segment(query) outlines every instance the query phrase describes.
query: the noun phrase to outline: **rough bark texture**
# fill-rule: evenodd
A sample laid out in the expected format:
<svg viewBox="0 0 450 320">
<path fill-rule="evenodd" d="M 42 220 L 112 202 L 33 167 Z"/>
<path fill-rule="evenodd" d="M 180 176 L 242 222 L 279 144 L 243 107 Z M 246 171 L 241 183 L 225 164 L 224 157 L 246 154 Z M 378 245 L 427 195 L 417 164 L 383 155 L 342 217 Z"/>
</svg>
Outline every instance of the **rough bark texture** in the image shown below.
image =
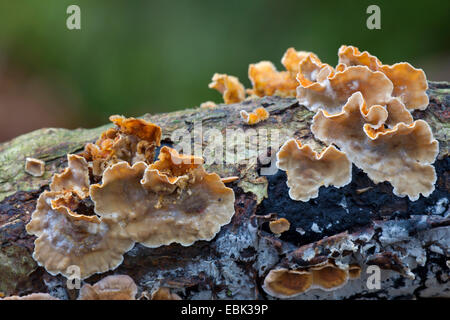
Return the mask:
<svg viewBox="0 0 450 320">
<path fill-rule="evenodd" d="M 237 175 L 241 179 L 231 184 L 236 194 L 235 215 L 231 223 L 221 229 L 220 233 L 211 242 L 199 241 L 189 247 L 173 245 L 152 249 L 137 245 L 125 255 L 124 263 L 114 271 L 89 277 L 86 282 L 93 283 L 109 274 L 126 274 L 132 276 L 141 291 L 151 291 L 160 286 L 170 287 L 184 299 L 272 299 L 262 289 L 263 278 L 273 268 L 279 266 L 293 268 L 310 265 L 331 257 L 342 263 L 359 263 L 362 267 L 361 278 L 349 281 L 344 287 L 334 291 L 312 290 L 297 296 L 296 299 L 356 299 L 450 297 L 449 267 L 450 219 L 449 213 L 450 163 L 448 156 L 448 144 L 450 129 L 450 84 L 429 82 L 430 106 L 424 111 L 414 113 L 415 119 L 424 119 L 429 123 L 440 146 L 439 158 L 435 163 L 438 180 L 432 195 L 414 202 L 394 196 L 388 183 L 374 185 L 362 171 L 353 166 L 353 181 L 344 188 L 321 188 L 319 197 L 306 203 L 289 199 L 285 173 L 280 171 L 270 176 L 260 176 L 261 165 L 256 159 L 257 154 L 246 153 L 239 164 L 215 165 L 206 166 L 208 171 L 214 171 L 223 177 Z M 66 279 L 61 276 L 51 276 L 32 259 L 34 237 L 27 234 L 24 228 L 35 206 L 37 197 L 48 185 L 51 175 L 62 170 L 66 165 L 66 154 L 80 152 L 86 142 L 94 141 L 107 126 L 94 129 L 43 129 L 32 132 L 0 145 L 0 291 L 5 295 L 47 292 L 62 299 L 76 299 L 78 291 L 66 289 Z M 309 128 L 313 114 L 291 99 L 268 97 L 233 105 L 222 105 L 214 109 L 191 109 L 168 114 L 148 115 L 143 117 L 163 127 L 163 144 L 172 145 L 171 134 L 182 127 L 194 131 L 194 123 L 202 124 L 203 130 L 214 128 L 224 133 L 227 128 L 247 130 L 238 116 L 241 109 L 250 110 L 262 105 L 270 112 L 270 118 L 251 129 L 282 129 L 282 140 L 290 134 L 319 148 L 321 144 L 314 140 Z M 39 178 L 26 174 L 24 169 L 25 157 L 39 158 L 46 161 L 46 174 Z M 267 222 L 275 216 L 287 218 L 291 223 L 290 230 L 277 237 L 270 233 Z M 369 289 L 366 284 L 367 276 L 366 269 L 370 264 L 382 267 L 381 289 Z"/>
</svg>

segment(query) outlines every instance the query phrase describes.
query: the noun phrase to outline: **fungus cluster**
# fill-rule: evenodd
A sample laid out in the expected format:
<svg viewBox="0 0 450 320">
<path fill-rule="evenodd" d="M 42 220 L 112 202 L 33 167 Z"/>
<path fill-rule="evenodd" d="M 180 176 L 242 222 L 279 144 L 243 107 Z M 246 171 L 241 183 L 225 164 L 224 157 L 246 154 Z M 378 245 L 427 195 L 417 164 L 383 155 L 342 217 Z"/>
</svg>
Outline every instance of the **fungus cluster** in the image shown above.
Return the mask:
<svg viewBox="0 0 450 320">
<path fill-rule="evenodd" d="M 300 51 L 290 48 L 286 51 L 281 61 L 286 70 L 278 71 L 272 62 L 264 61 L 250 65 L 248 73 L 253 89 L 246 89 L 249 95 L 258 97 L 276 95 L 286 97 L 296 96 L 299 103 L 317 113 L 313 120 L 312 133 L 329 147 L 318 157 L 306 146 L 295 145 L 294 141 L 287 141 L 280 151 L 278 164 L 280 169 L 288 171 L 288 182 L 291 199 L 305 201 L 318 196 L 318 187 L 330 185 L 341 187 L 351 180 L 351 170 L 344 169 L 338 177 L 339 169 L 354 164 L 365 172 L 376 183 L 387 181 L 393 185 L 394 193 L 400 197 L 408 196 L 412 201 L 417 200 L 421 194 L 426 197 L 433 192 L 436 179 L 433 163 L 438 153 L 438 146 L 429 126 L 422 120 L 414 121 L 410 112 L 417 109 L 424 110 L 428 104 L 426 73 L 404 62 L 386 66 L 376 57 L 353 46 L 341 46 L 338 52 L 339 62 L 335 68 L 321 61 L 318 56 L 310 52 Z M 216 73 L 210 86 L 217 89 L 224 95 L 225 103 L 239 102 L 245 99 L 244 89 L 237 78 Z M 268 118 L 268 112 L 261 107 L 250 113 L 244 110 L 239 113 L 246 124 L 255 124 Z M 335 159 L 327 159 L 339 154 Z"/>
<path fill-rule="evenodd" d="M 430 127 L 425 121 L 413 119 L 410 111 L 417 109 L 423 110 L 428 104 L 426 77 L 422 69 L 416 69 L 407 63 L 398 63 L 391 66 L 382 64 L 377 58 L 366 52 L 361 53 L 356 47 L 342 46 L 339 50 L 339 65 L 335 68 L 321 62 L 315 54 L 306 54 L 299 63 L 297 78 L 299 84 L 296 90 L 298 102 L 317 114 L 313 118 L 311 130 L 315 137 L 328 145 L 327 149 L 333 147 L 335 152 L 344 152 L 348 163 L 352 163 L 362 170 L 376 183 L 387 181 L 393 186 L 393 193 L 400 197 L 408 196 L 411 201 L 417 200 L 421 194 L 426 197 L 433 193 L 436 175 L 433 165 L 438 153 L 438 142 L 434 138 Z M 345 184 L 327 183 L 335 179 L 339 170 L 332 171 L 340 166 L 339 160 L 331 160 L 327 166 L 319 168 L 320 158 L 309 161 L 300 158 L 300 144 L 296 149 L 293 141 L 288 141 L 280 150 L 278 156 L 280 169 L 288 171 L 288 183 L 291 199 L 305 201 L 317 196 L 317 186 L 333 184 L 338 187 Z M 316 185 L 305 185 L 305 181 L 311 181 L 312 172 L 316 173 Z M 298 169 L 292 174 L 294 166 Z M 333 145 L 337 146 L 340 150 L 335 149 Z"/>
<path fill-rule="evenodd" d="M 90 163 L 92 173 L 96 176 L 101 176 L 104 170 L 111 165 L 120 162 L 125 161 L 131 164 L 138 162 L 152 163 L 154 160 L 156 147 L 160 146 L 160 143 L 162 131 L 160 127 L 156 125 L 141 119 L 130 118 L 126 118 L 119 116 L 111 116 L 110 119 L 117 127 L 111 128 L 102 133 L 101 137 L 94 143 L 90 143 L 86 145 L 83 155 Z"/>
<path fill-rule="evenodd" d="M 331 260 L 318 265 L 292 270 L 285 268 L 277 268 L 270 271 L 265 278 L 263 286 L 264 291 L 274 297 L 281 298 L 290 298 L 306 292 L 312 289 L 321 289 L 327 291 L 335 290 L 345 285 L 349 279 L 354 279 L 358 278 L 360 269 L 358 265 L 354 264 L 350 266 L 339 267 Z"/>
<path fill-rule="evenodd" d="M 434 139 L 429 125 L 424 120 L 417 120 L 409 124 L 401 121 L 391 128 L 382 125 L 374 127 L 365 113 L 366 105 L 361 93 L 357 92 L 352 95 L 340 113 L 332 115 L 320 109 L 314 118 L 311 130 L 317 138 L 329 144 L 335 144 L 345 151 L 353 163 L 367 173 L 368 177 L 376 183 L 387 181 L 392 184 L 394 194 L 400 197 L 408 196 L 412 201 L 417 200 L 421 194 L 426 197 L 432 193 L 436 179 L 436 173 L 432 165 L 438 153 L 438 142 Z M 367 112 L 372 114 L 376 112 L 383 117 L 388 117 L 388 111 L 380 106 L 374 106 Z"/>
<path fill-rule="evenodd" d="M 422 69 L 416 69 L 407 62 L 397 63 L 393 65 L 383 65 L 381 61 L 376 57 L 371 55 L 366 51 L 361 53 L 358 48 L 351 46 L 342 45 L 338 53 L 339 59 L 339 63 L 336 70 L 343 70 L 349 67 L 359 65 L 366 66 L 373 71 L 379 71 L 386 75 L 393 84 L 393 89 L 392 96 L 399 98 L 410 111 L 416 109 L 425 110 L 429 103 L 426 91 L 428 87 L 425 74 Z"/>
<path fill-rule="evenodd" d="M 248 76 L 252 84 L 252 88 L 246 90 L 240 82 L 238 78 L 224 74 L 214 74 L 212 81 L 209 85 L 209 87 L 217 90 L 221 93 L 226 104 L 237 103 L 243 101 L 246 97 L 246 93 L 251 96 L 255 96 L 259 97 L 277 95 L 285 97 L 295 97 L 298 84 L 296 78 L 299 68 L 299 63 L 304 60 L 307 56 L 312 55 L 318 59 L 315 55 L 309 52 L 301 51 L 297 51 L 293 48 L 289 48 L 282 57 L 281 62 L 285 69 L 284 71 L 278 71 L 274 64 L 269 61 L 262 61 L 249 65 L 248 72 Z"/>
<path fill-rule="evenodd" d="M 414 120 L 410 112 L 415 109 L 424 109 L 428 104 L 426 76 L 421 69 L 416 69 L 407 63 L 398 63 L 392 66 L 384 65 L 375 57 L 366 52 L 361 53 L 356 47 L 342 46 L 339 50 L 339 65 L 334 69 L 317 61 L 316 57 L 309 56 L 300 63 L 298 76 L 299 84 L 297 95 L 299 102 L 311 110 L 317 112 L 313 119 L 311 130 L 315 137 L 329 145 L 333 144 L 339 147 L 357 167 L 361 169 L 376 183 L 387 181 L 393 186 L 393 193 L 400 197 L 408 196 L 411 201 L 417 200 L 421 194 L 426 197 L 433 192 L 436 179 L 435 169 L 432 165 L 438 155 L 438 142 L 434 138 L 430 126 L 423 120 Z"/>
<path fill-rule="evenodd" d="M 187 246 L 198 240 L 211 240 L 224 224 L 229 223 L 234 213 L 234 191 L 228 188 L 217 174 L 206 172 L 203 166 L 203 159 L 180 154 L 168 147 L 161 148 L 158 161 L 154 161 L 156 147 L 160 145 L 161 128 L 144 120 L 112 116 L 111 120 L 117 127 L 106 130 L 94 144 L 87 144 L 83 156 L 68 154 L 68 166 L 63 172 L 54 175 L 50 184 L 50 190 L 43 192 L 39 197 L 36 208 L 26 228 L 29 233 L 36 236 L 33 258 L 52 275 L 61 274 L 67 277 L 72 274 L 71 266 L 79 267 L 81 280 L 87 278 L 93 274 L 115 269 L 123 262 L 123 254 L 132 248 L 136 241 L 150 247 L 157 247 L 175 242 Z M 92 295 L 97 289 L 104 290 L 101 282 L 97 287 L 86 288 Z"/>
<path fill-rule="evenodd" d="M 69 277 L 69 266 L 79 266 L 81 279 L 116 268 L 123 262 L 123 256 L 137 242 L 151 248 L 177 243 L 187 247 L 199 240 L 211 240 L 234 215 L 234 191 L 224 185 L 239 177 L 220 178 L 216 173 L 208 173 L 203 166 L 203 158 L 180 154 L 167 146 L 162 147 L 156 160 L 157 147 L 161 145 L 161 127 L 141 119 L 110 116 L 115 127 L 104 131 L 96 142 L 87 144 L 81 155 L 67 154 L 68 166 L 62 173 L 54 174 L 48 189 L 40 195 L 30 221 L 25 229 L 36 237 L 33 258 L 52 275 L 60 274 Z M 436 175 L 433 165 L 438 153 L 438 142 L 434 138 L 429 125 L 424 120 L 414 120 L 410 111 L 426 109 L 428 103 L 426 78 L 423 71 L 405 63 L 384 65 L 375 57 L 352 46 L 342 46 L 339 50 L 339 63 L 335 68 L 321 61 L 315 54 L 288 48 L 281 61 L 285 69 L 279 72 L 269 60 L 249 65 L 248 74 L 253 87 L 246 90 L 237 77 L 215 73 L 209 86 L 222 93 L 225 104 L 242 102 L 248 93 L 250 98 L 274 95 L 297 98 L 298 102 L 315 113 L 310 131 L 327 146 L 319 153 L 295 138 L 286 141 L 277 153 L 277 167 L 286 172 L 290 198 L 303 202 L 317 197 L 321 186 L 343 187 L 351 182 L 352 164 L 363 170 L 375 184 L 386 181 L 393 185 L 393 194 L 413 200 L 433 193 Z M 338 265 L 331 259 L 323 263 L 293 270 L 282 267 L 271 270 L 265 278 L 263 288 L 270 295 L 281 298 L 292 297 L 312 289 L 335 290 L 361 274 L 360 265 Z M 110 276 L 93 285 L 85 284 L 81 290 L 79 299 L 136 299 L 137 286 L 129 276 Z M 258 107 L 252 112 L 240 111 L 241 119 L 249 126 L 269 118 L 269 112 L 263 107 Z M 269 228 L 277 236 L 291 228 L 289 221 L 283 218 L 269 222 Z M 45 169 L 43 162 L 27 158 L 26 171 L 40 177 Z M 151 299 L 180 299 L 163 286 L 153 293 Z M 205 102 L 201 108 L 216 108 L 213 102 Z"/>
</svg>

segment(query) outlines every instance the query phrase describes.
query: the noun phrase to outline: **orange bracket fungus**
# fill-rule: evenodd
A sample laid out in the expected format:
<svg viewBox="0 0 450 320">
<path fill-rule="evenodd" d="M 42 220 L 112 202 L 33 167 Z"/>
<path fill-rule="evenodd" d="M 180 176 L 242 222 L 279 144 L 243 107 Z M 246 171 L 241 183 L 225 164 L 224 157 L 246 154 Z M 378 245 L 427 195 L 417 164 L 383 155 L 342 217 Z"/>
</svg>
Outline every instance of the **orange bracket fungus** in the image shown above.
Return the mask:
<svg viewBox="0 0 450 320">
<path fill-rule="evenodd" d="M 318 155 L 309 145 L 302 145 L 300 141 L 294 139 L 290 139 L 282 146 L 277 154 L 277 162 L 276 164 L 278 168 L 287 172 L 287 184 L 289 188 L 289 195 L 293 200 L 308 201 L 309 199 L 317 197 L 321 186 L 326 186 L 333 185 L 338 188 L 347 185 L 351 180 L 351 173 L 352 165 L 345 153 L 338 150 L 333 146 L 329 146 Z"/>
<path fill-rule="evenodd" d="M 290 223 L 287 219 L 283 218 L 281 218 L 273 221 L 271 221 L 269 223 L 269 227 L 270 229 L 273 233 L 278 235 L 290 229 Z"/>
<path fill-rule="evenodd" d="M 104 278 L 93 285 L 87 284 L 83 285 L 80 291 L 78 299 L 81 300 L 135 300 L 136 295 L 138 290 L 137 286 L 131 277 L 124 275 L 112 275 Z"/>
<path fill-rule="evenodd" d="M 156 125 L 141 119 L 127 118 L 115 115 L 109 118 L 117 127 L 106 130 L 96 142 L 87 144 L 83 156 L 89 161 L 93 174 L 97 176 L 101 176 L 103 172 L 108 166 L 121 161 L 126 161 L 131 164 L 141 161 L 151 164 L 154 160 L 156 147 L 160 146 L 160 143 L 162 131 L 160 127 Z"/>
<path fill-rule="evenodd" d="M 272 62 L 268 61 L 262 61 L 258 63 L 249 65 L 248 75 L 253 88 L 248 90 L 248 93 L 261 97 L 276 95 L 284 97 L 295 97 L 298 84 L 296 78 L 299 68 L 299 63 L 309 55 L 313 56 L 318 60 L 317 56 L 311 53 L 302 51 L 297 51 L 293 48 L 289 48 L 285 53 L 281 61 L 287 71 L 278 71 Z"/>
<path fill-rule="evenodd" d="M 217 174 L 206 172 L 199 158 L 178 154 L 174 149 L 162 147 L 160 153 L 158 161 L 148 166 L 144 162 L 139 162 L 131 166 L 126 162 L 120 162 L 110 167 L 104 172 L 102 184 L 92 185 L 90 190 L 96 213 L 103 217 L 107 217 L 119 223 L 126 231 L 132 239 L 149 247 L 157 247 L 175 242 L 187 246 L 198 240 L 211 240 L 219 230 L 221 226 L 229 223 L 234 213 L 234 193 L 232 189 L 226 187 Z"/>
<path fill-rule="evenodd" d="M 295 96 L 295 90 L 298 84 L 291 76 L 290 72 L 284 71 L 279 72 L 273 64 L 269 61 L 262 61 L 255 64 L 250 64 L 248 73 L 253 87 L 253 89 L 248 90 L 248 93 L 261 97 L 274 95 L 287 96 Z"/>
<path fill-rule="evenodd" d="M 88 215 L 78 214 L 72 210 L 78 206 L 78 201 L 70 198 L 71 203 L 63 205 L 67 200 L 62 197 L 60 192 L 46 191 L 39 196 L 36 210 L 32 213 L 32 218 L 26 227 L 27 232 L 36 236 L 33 258 L 51 274 L 55 275 L 59 273 L 67 277 L 71 275 L 70 266 L 77 266 L 80 271 L 80 278 L 84 279 L 95 273 L 101 273 L 115 268 L 123 262 L 123 254 L 133 247 L 134 242 L 128 238 L 119 225 L 110 222 L 105 219 L 100 220 L 96 215 Z"/>
<path fill-rule="evenodd" d="M 263 286 L 264 291 L 273 296 L 279 298 L 289 298 L 300 294 L 307 291 L 311 286 L 313 282 L 313 278 L 312 273 L 306 270 L 291 270 L 282 268 L 271 270 L 265 278 Z"/>
<path fill-rule="evenodd" d="M 210 84 L 209 83 L 209 88 L 215 89 L 220 92 L 223 96 L 224 102 L 227 104 L 239 103 L 245 99 L 245 89 L 243 85 L 242 85 L 237 77 L 231 76 L 225 74 L 221 74 L 215 73 Z"/>
<path fill-rule="evenodd" d="M 127 238 L 120 226 L 112 223 L 106 219 L 100 219 L 95 214 L 91 215 L 80 214 L 76 212 L 79 208 L 83 198 L 88 197 L 89 176 L 87 164 L 84 158 L 74 155 L 68 155 L 69 167 L 65 169 L 63 173 L 55 175 L 50 186 L 50 191 L 45 191 L 39 196 L 36 207 L 26 228 L 27 232 L 36 236 L 33 258 L 52 275 L 60 273 L 66 277 L 72 273 L 67 269 L 71 266 L 77 266 L 80 271 L 80 277 L 85 278 L 93 274 L 107 271 L 115 268 L 122 263 L 124 253 L 132 248 L 134 242 Z"/>
<path fill-rule="evenodd" d="M 344 286 L 350 278 L 348 269 L 338 267 L 332 262 L 327 260 L 323 263 L 317 265 L 295 270 L 291 270 L 284 268 L 280 268 L 272 269 L 264 279 L 263 290 L 272 296 L 279 298 L 291 298 L 299 295 L 313 289 L 319 289 L 327 291 L 330 291 L 338 289 Z"/>
<path fill-rule="evenodd" d="M 423 110 L 428 106 L 429 100 L 426 91 L 428 88 L 425 72 L 421 69 L 417 69 L 405 62 L 399 63 L 392 65 L 383 65 L 377 57 L 371 55 L 366 51 L 361 53 L 358 48 L 351 46 L 342 45 L 338 51 L 339 59 L 339 64 L 337 69 L 342 70 L 348 67 L 358 65 L 366 66 L 374 71 L 379 71 L 385 74 L 393 83 L 393 91 L 392 95 L 399 98 L 405 105 L 410 110 L 418 109 Z"/>
<path fill-rule="evenodd" d="M 331 290 L 335 290 L 345 285 L 349 277 L 348 270 L 341 269 L 330 262 L 326 263 L 326 264 L 310 268 L 313 275 L 313 286 L 327 291 Z"/>
<path fill-rule="evenodd" d="M 269 112 L 263 107 L 257 107 L 253 112 L 249 113 L 244 110 L 239 111 L 242 119 L 243 119 L 246 124 L 251 125 L 256 124 L 269 118 Z"/>
<path fill-rule="evenodd" d="M 67 155 L 68 162 L 68 166 L 62 173 L 54 175 L 50 184 L 50 189 L 53 191 L 64 192 L 71 191 L 76 192 L 79 197 L 84 198 L 88 196 L 89 190 L 89 173 L 88 164 L 86 160 L 82 157 L 77 155 L 71 154 Z"/>
<path fill-rule="evenodd" d="M 436 179 L 436 174 L 432 164 L 438 155 L 438 142 L 434 139 L 429 125 L 424 120 L 417 120 L 409 124 L 401 122 L 391 128 L 387 128 L 383 125 L 376 128 L 368 122 L 370 113 L 388 114 L 386 110 L 380 106 L 374 106 L 368 109 L 361 93 L 357 92 L 351 96 L 341 112 L 333 115 L 321 109 L 314 117 L 311 129 L 315 137 L 329 144 L 333 143 L 340 147 L 354 164 L 368 174 L 369 178 L 376 183 L 387 181 L 394 186 L 393 193 L 400 197 L 408 196 L 413 201 L 417 200 L 421 194 L 426 197 L 432 193 Z"/>
<path fill-rule="evenodd" d="M 45 172 L 45 162 L 41 160 L 33 158 L 28 157 L 26 158 L 25 167 L 25 171 L 31 175 L 37 177 L 41 177 Z"/>
<path fill-rule="evenodd" d="M 302 51 L 297 51 L 293 48 L 292 47 L 287 49 L 281 60 L 281 62 L 285 68 L 286 70 L 290 72 L 293 78 L 297 77 L 296 76 L 299 71 L 299 67 L 301 61 L 302 62 L 307 56 L 311 56 L 313 57 L 318 61 L 320 61 L 318 57 L 314 54 L 310 52 Z"/>
<path fill-rule="evenodd" d="M 376 105 L 384 105 L 392 99 L 393 84 L 382 72 L 370 70 L 367 66 L 351 66 L 340 72 L 334 72 L 330 66 L 319 63 L 309 56 L 300 63 L 300 70 L 297 77 L 299 84 L 297 88 L 297 98 L 300 103 L 312 111 L 316 111 L 322 109 L 332 114 L 341 112 L 342 108 L 353 93 L 357 92 L 361 92 L 368 106 Z"/>
</svg>

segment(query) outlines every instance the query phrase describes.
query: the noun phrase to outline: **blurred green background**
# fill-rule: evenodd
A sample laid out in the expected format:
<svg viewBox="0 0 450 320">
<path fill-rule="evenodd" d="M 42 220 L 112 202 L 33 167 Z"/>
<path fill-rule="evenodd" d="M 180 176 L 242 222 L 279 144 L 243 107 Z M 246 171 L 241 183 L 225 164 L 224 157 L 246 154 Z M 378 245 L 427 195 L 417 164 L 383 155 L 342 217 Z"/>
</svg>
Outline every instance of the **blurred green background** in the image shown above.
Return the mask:
<svg viewBox="0 0 450 320">
<path fill-rule="evenodd" d="M 325 62 L 335 66 L 337 59 L 337 50 L 341 44 L 354 45 L 375 55 L 387 64 L 404 61 L 424 69 L 430 80 L 449 80 L 450 60 L 449 21 L 450 1 L 421 0 L 399 1 L 279 1 L 259 0 L 199 1 L 27 0 L 0 0 L 0 142 L 41 127 L 91 127 L 106 123 L 110 114 L 137 116 L 147 112 L 152 113 L 167 112 L 196 106 L 207 100 L 222 101 L 221 95 L 207 86 L 214 72 L 231 74 L 239 77 L 246 87 L 251 86 L 247 77 L 248 64 L 263 60 L 271 60 L 281 69 L 280 59 L 288 47 L 315 52 Z M 375 3 L 381 7 L 381 30 L 366 29 L 366 7 Z M 81 30 L 67 30 L 66 25 L 66 9 L 72 3 L 81 7 Z"/>
</svg>

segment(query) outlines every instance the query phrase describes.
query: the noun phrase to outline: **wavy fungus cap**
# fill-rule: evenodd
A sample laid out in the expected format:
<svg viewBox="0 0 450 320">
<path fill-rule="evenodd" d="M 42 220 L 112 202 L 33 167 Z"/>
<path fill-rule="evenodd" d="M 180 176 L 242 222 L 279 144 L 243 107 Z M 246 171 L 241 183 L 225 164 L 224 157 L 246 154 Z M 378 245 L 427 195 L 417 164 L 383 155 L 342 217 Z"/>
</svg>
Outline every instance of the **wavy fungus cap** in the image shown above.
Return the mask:
<svg viewBox="0 0 450 320">
<path fill-rule="evenodd" d="M 409 110 L 419 109 L 423 110 L 428 106 L 429 100 L 426 91 L 428 88 L 425 72 L 421 69 L 416 69 L 408 63 L 404 62 L 391 65 L 383 65 L 377 57 L 370 55 L 367 51 L 361 52 L 356 47 L 342 45 L 338 51 L 339 63 L 337 69 L 342 70 L 349 66 L 362 65 L 366 66 L 374 71 L 381 71 L 393 82 L 393 96 L 399 98 Z"/>
<path fill-rule="evenodd" d="M 289 230 L 290 226 L 290 222 L 285 218 L 280 218 L 269 222 L 269 227 L 272 233 L 279 235 L 284 232 Z"/>
<path fill-rule="evenodd" d="M 284 97 L 294 97 L 296 88 L 298 84 L 296 80 L 289 71 L 278 71 L 271 61 L 262 61 L 258 63 L 249 65 L 248 75 L 253 87 L 252 89 L 248 90 L 248 94 L 253 94 L 260 97 L 267 96 L 278 95 Z"/>
<path fill-rule="evenodd" d="M 300 141 L 293 139 L 289 139 L 281 148 L 277 154 L 277 162 L 276 164 L 278 168 L 287 172 L 287 184 L 289 188 L 289 196 L 294 200 L 307 201 L 318 196 L 320 186 L 326 186 L 333 185 L 338 188 L 346 185 L 351 182 L 351 173 L 352 165 L 345 153 L 340 151 L 333 146 L 329 146 L 319 154 L 312 150 L 309 145 L 302 145 Z"/>
<path fill-rule="evenodd" d="M 52 275 L 61 274 L 67 277 L 72 274 L 69 266 L 77 266 L 80 271 L 80 278 L 84 279 L 95 273 L 101 273 L 115 268 L 122 263 L 124 253 L 132 248 L 134 242 L 128 238 L 119 225 L 105 222 L 105 219 L 100 220 L 96 215 L 91 216 L 79 214 L 71 210 L 77 207 L 77 199 L 61 192 L 49 191 L 44 191 L 38 199 L 36 209 L 32 214 L 31 220 L 26 227 L 27 232 L 36 236 L 33 258 Z"/>
<path fill-rule="evenodd" d="M 330 262 L 329 262 L 324 265 L 319 266 L 310 268 L 313 275 L 313 286 L 328 291 L 337 289 L 345 285 L 349 278 L 348 271 L 340 268 Z"/>
<path fill-rule="evenodd" d="M 135 300 L 138 289 L 135 283 L 132 278 L 126 275 L 112 275 L 104 278 L 93 285 L 87 284 L 83 285 L 80 291 L 79 295 L 78 300 Z"/>
<path fill-rule="evenodd" d="M 287 49 L 281 60 L 281 62 L 287 71 L 289 71 L 294 78 L 295 78 L 297 74 L 299 71 L 299 65 L 306 57 L 310 55 L 314 57 L 317 61 L 321 61 L 320 60 L 314 53 L 303 51 L 297 51 L 293 48 L 292 47 Z"/>
<path fill-rule="evenodd" d="M 382 125 L 377 128 L 368 122 L 368 114 L 374 113 L 387 115 L 387 110 L 380 106 L 372 106 L 368 110 L 361 93 L 357 92 L 349 98 L 341 113 L 332 115 L 321 109 L 314 117 L 311 129 L 315 137 L 329 144 L 333 143 L 340 147 L 354 164 L 368 174 L 369 178 L 376 183 L 387 181 L 394 185 L 393 193 L 400 197 L 408 196 L 413 201 L 417 200 L 421 194 L 426 197 L 433 192 L 436 179 L 436 174 L 432 164 L 438 155 L 438 142 L 434 138 L 430 127 L 424 120 L 418 120 L 408 124 L 401 122 L 389 129 Z"/>
<path fill-rule="evenodd" d="M 317 265 L 295 270 L 291 270 L 284 268 L 280 268 L 272 269 L 267 275 L 264 280 L 263 288 L 265 292 L 275 297 L 282 298 L 291 298 L 313 289 L 319 289 L 327 291 L 330 291 L 338 289 L 344 286 L 350 279 L 348 269 L 338 267 L 331 261 L 324 261 L 324 263 Z"/>
<path fill-rule="evenodd" d="M 11 296 L 3 298 L 4 299 L 0 298 L 0 300 L 59 300 L 58 298 L 54 297 L 47 293 L 33 293 L 28 295 L 22 296 Z"/>
<path fill-rule="evenodd" d="M 157 247 L 175 242 L 187 246 L 198 240 L 211 240 L 219 230 L 221 226 L 229 223 L 234 213 L 234 193 L 232 189 L 226 187 L 217 174 L 213 173 L 207 173 L 201 164 L 196 164 L 196 158 L 179 154 L 171 148 L 163 147 L 159 156 L 160 160 L 149 166 L 143 163 L 137 163 L 131 167 L 127 162 L 121 162 L 113 165 L 104 172 L 102 184 L 90 186 L 91 197 L 95 204 L 95 212 L 101 216 L 110 218 L 122 225 L 131 238 L 149 247 Z"/>
<path fill-rule="evenodd" d="M 79 196 L 83 198 L 88 197 L 89 193 L 89 169 L 87 161 L 83 157 L 73 154 L 67 154 L 68 166 L 62 173 L 54 175 L 50 184 L 50 189 L 53 191 L 71 191 L 76 192 Z"/>
<path fill-rule="evenodd" d="M 224 74 L 215 73 L 213 76 L 212 81 L 209 85 L 209 88 L 215 89 L 220 92 L 223 96 L 224 102 L 227 104 L 239 103 L 245 99 L 245 89 L 243 85 L 242 85 L 237 77 Z"/>
<path fill-rule="evenodd" d="M 101 137 L 94 144 L 90 143 L 86 145 L 84 155 L 83 155 L 90 163 L 94 175 L 101 176 L 104 170 L 109 166 L 120 161 L 126 161 L 132 164 L 141 161 L 151 164 L 154 160 L 156 147 L 160 145 L 162 131 L 160 127 L 143 119 L 127 118 L 120 116 L 114 115 L 109 118 L 116 126 L 116 128 L 111 128 L 102 133 Z"/>
<path fill-rule="evenodd" d="M 126 118 L 122 116 L 114 115 L 109 118 L 118 128 L 120 133 L 127 135 L 132 135 L 136 136 L 140 139 L 159 146 L 161 138 L 162 132 L 160 127 L 150 122 L 141 119 L 131 118 Z"/>
<path fill-rule="evenodd" d="M 306 270 L 291 270 L 282 268 L 271 270 L 267 275 L 264 280 L 263 287 L 264 291 L 273 296 L 279 298 L 288 298 L 293 297 L 307 291 L 311 286 L 313 282 L 313 277 L 311 272 Z"/>
<path fill-rule="evenodd" d="M 342 71 L 335 72 L 330 66 L 318 63 L 313 57 L 309 56 L 300 63 L 300 70 L 297 76 L 299 84 L 297 91 L 297 98 L 300 103 L 312 111 L 316 111 L 321 109 L 333 114 L 341 112 L 349 97 L 356 92 L 361 92 L 368 106 L 377 105 L 383 105 L 392 99 L 393 84 L 384 73 L 377 71 L 373 71 L 365 66 L 351 66 Z"/>
<path fill-rule="evenodd" d="M 253 125 L 265 120 L 269 118 L 269 112 L 263 107 L 259 107 L 254 110 L 254 111 L 249 113 L 245 110 L 241 110 L 240 113 L 241 117 L 245 123 L 249 125 Z"/>
</svg>

